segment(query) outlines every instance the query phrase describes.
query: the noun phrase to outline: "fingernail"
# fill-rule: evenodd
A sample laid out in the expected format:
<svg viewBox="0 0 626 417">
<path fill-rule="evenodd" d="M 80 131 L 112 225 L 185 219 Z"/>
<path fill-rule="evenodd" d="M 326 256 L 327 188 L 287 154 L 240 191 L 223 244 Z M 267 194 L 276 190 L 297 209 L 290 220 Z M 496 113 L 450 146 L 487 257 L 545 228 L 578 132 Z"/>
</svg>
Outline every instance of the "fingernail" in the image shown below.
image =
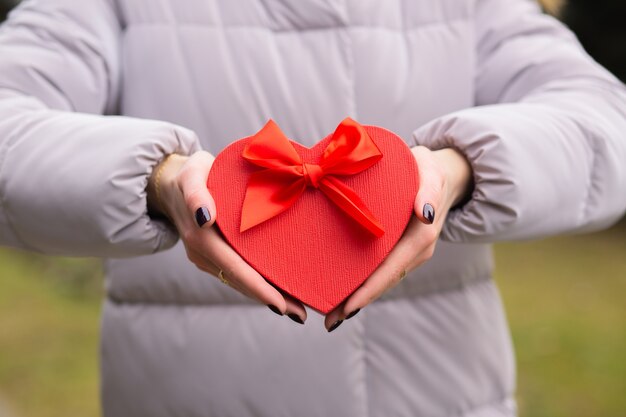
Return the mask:
<svg viewBox="0 0 626 417">
<path fill-rule="evenodd" d="M 196 210 L 195 214 L 195 218 L 197 223 L 199 227 L 202 227 L 203 225 L 211 220 L 211 216 L 209 210 L 205 207 L 201 207 Z"/>
<path fill-rule="evenodd" d="M 337 328 L 342 324 L 343 320 L 336 320 L 338 321 L 334 322 L 328 330 L 328 334 L 329 333 L 333 331 Z"/>
<path fill-rule="evenodd" d="M 290 319 L 297 323 L 302 324 L 304 324 L 304 322 L 297 314 L 291 313 L 287 315 Z"/>
<path fill-rule="evenodd" d="M 360 308 L 353 311 L 349 314 L 346 316 L 345 320 L 347 320 L 353 317 L 357 314 L 359 313 L 360 309 Z"/>
<path fill-rule="evenodd" d="M 423 207 L 423 215 L 429 222 L 431 225 L 434 221 L 435 215 L 435 213 L 433 206 L 430 203 L 426 203 Z"/>
<path fill-rule="evenodd" d="M 269 304 L 266 306 L 273 312 L 278 315 L 283 316 L 283 314 L 276 306 Z"/>
</svg>

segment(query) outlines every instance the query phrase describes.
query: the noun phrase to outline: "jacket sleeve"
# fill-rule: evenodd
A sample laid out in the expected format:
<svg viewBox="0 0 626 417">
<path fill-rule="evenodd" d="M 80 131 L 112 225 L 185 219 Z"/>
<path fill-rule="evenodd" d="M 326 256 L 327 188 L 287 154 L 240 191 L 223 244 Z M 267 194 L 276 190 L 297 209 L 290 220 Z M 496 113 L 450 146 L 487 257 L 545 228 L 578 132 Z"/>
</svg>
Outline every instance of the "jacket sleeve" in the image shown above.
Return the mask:
<svg viewBox="0 0 626 417">
<path fill-rule="evenodd" d="M 470 202 L 451 212 L 442 231 L 442 238 L 449 241 L 486 242 L 499 240 L 535 238 L 557 233 L 591 231 L 606 227 L 619 219 L 626 207 L 626 93 L 622 84 L 586 54 L 571 32 L 554 19 L 541 13 L 535 2 L 523 0 L 477 0 L 475 21 L 476 27 L 477 55 L 475 107 L 441 117 L 417 129 L 413 135 L 416 142 L 432 149 L 453 147 L 465 154 L 473 168 L 475 187 Z"/>
<path fill-rule="evenodd" d="M 164 122 L 102 115 L 114 113 L 119 97 L 121 27 L 113 5 L 106 0 L 44 0 L 23 2 L 0 28 L 0 244 L 55 254 L 102 256 L 129 256 L 151 253 L 176 243 L 177 235 L 167 224 L 148 217 L 145 188 L 152 169 L 166 154 L 174 152 L 188 154 L 199 149 L 198 138 L 189 130 Z"/>
</svg>

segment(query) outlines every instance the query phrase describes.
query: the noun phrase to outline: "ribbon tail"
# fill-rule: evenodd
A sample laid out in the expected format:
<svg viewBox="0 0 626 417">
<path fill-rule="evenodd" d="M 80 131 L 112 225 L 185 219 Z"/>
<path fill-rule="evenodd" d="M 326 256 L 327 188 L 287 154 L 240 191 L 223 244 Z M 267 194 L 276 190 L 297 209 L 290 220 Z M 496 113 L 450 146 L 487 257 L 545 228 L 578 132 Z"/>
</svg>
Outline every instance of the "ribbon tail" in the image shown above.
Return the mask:
<svg viewBox="0 0 626 417">
<path fill-rule="evenodd" d="M 240 227 L 240 232 L 243 232 L 259 224 L 264 222 L 286 210 L 294 204 L 306 188 L 306 183 L 304 178 L 294 180 L 293 174 L 290 170 L 271 169 L 267 169 L 252 173 L 249 179 L 243 204 Z"/>
<path fill-rule="evenodd" d="M 325 176 L 320 183 L 319 189 L 336 205 L 371 233 L 377 237 L 383 236 L 384 230 L 382 226 L 370 211 L 365 204 L 355 192 L 349 187 L 339 180 L 332 176 Z"/>
</svg>

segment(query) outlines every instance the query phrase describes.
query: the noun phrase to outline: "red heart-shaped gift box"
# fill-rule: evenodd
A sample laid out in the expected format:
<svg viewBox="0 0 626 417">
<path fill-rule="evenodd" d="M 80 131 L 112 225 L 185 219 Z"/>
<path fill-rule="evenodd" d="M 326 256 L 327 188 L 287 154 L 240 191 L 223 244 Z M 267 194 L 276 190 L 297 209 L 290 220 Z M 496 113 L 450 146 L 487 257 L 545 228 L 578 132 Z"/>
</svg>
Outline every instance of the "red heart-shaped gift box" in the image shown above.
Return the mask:
<svg viewBox="0 0 626 417">
<path fill-rule="evenodd" d="M 292 206 L 279 214 L 245 231 L 241 232 L 242 208 L 251 174 L 264 169 L 249 162 L 242 155 L 254 135 L 234 142 L 218 154 L 211 169 L 207 185 L 216 203 L 217 211 L 216 223 L 227 241 L 248 263 L 272 284 L 319 312 L 326 314 L 336 307 L 361 285 L 385 258 L 400 238 L 411 217 L 418 188 L 418 169 L 411 151 L 402 139 L 388 130 L 374 126 L 362 126 L 364 131 L 382 154 L 382 158 L 366 169 L 353 175 L 336 175 L 337 179 L 354 191 L 384 229 L 384 235 L 377 237 L 343 211 L 317 188 L 307 187 Z M 318 164 L 323 153 L 333 138 L 332 133 L 311 148 L 289 141 L 304 163 Z"/>
</svg>

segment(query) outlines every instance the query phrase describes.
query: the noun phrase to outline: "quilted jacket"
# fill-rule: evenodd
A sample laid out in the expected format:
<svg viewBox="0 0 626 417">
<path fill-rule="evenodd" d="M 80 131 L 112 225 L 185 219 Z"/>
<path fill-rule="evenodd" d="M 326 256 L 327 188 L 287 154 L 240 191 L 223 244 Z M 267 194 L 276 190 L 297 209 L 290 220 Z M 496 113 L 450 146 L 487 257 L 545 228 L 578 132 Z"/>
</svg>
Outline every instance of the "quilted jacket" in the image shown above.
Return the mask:
<svg viewBox="0 0 626 417">
<path fill-rule="evenodd" d="M 528 0 L 133 0 L 26 0 L 0 29 L 0 244 L 48 253 L 106 258 L 106 297 L 103 307 L 101 354 L 102 400 L 105 417 L 213 416 L 217 417 L 418 416 L 494 417 L 515 415 L 515 365 L 507 323 L 492 274 L 491 242 L 595 230 L 608 226 L 623 214 L 626 204 L 626 93 L 621 83 L 587 56 L 569 31 Z M 321 316 L 311 313 L 305 327 L 275 315 L 190 264 L 173 228 L 147 214 L 145 186 L 153 167 L 169 152 L 190 154 L 203 148 L 215 154 L 232 141 L 255 132 L 272 117 L 287 135 L 309 146 L 327 134 L 346 116 L 395 131 L 410 145 L 458 148 L 472 164 L 475 187 L 469 202 L 449 215 L 433 258 L 335 332 L 325 333 Z"/>
</svg>

